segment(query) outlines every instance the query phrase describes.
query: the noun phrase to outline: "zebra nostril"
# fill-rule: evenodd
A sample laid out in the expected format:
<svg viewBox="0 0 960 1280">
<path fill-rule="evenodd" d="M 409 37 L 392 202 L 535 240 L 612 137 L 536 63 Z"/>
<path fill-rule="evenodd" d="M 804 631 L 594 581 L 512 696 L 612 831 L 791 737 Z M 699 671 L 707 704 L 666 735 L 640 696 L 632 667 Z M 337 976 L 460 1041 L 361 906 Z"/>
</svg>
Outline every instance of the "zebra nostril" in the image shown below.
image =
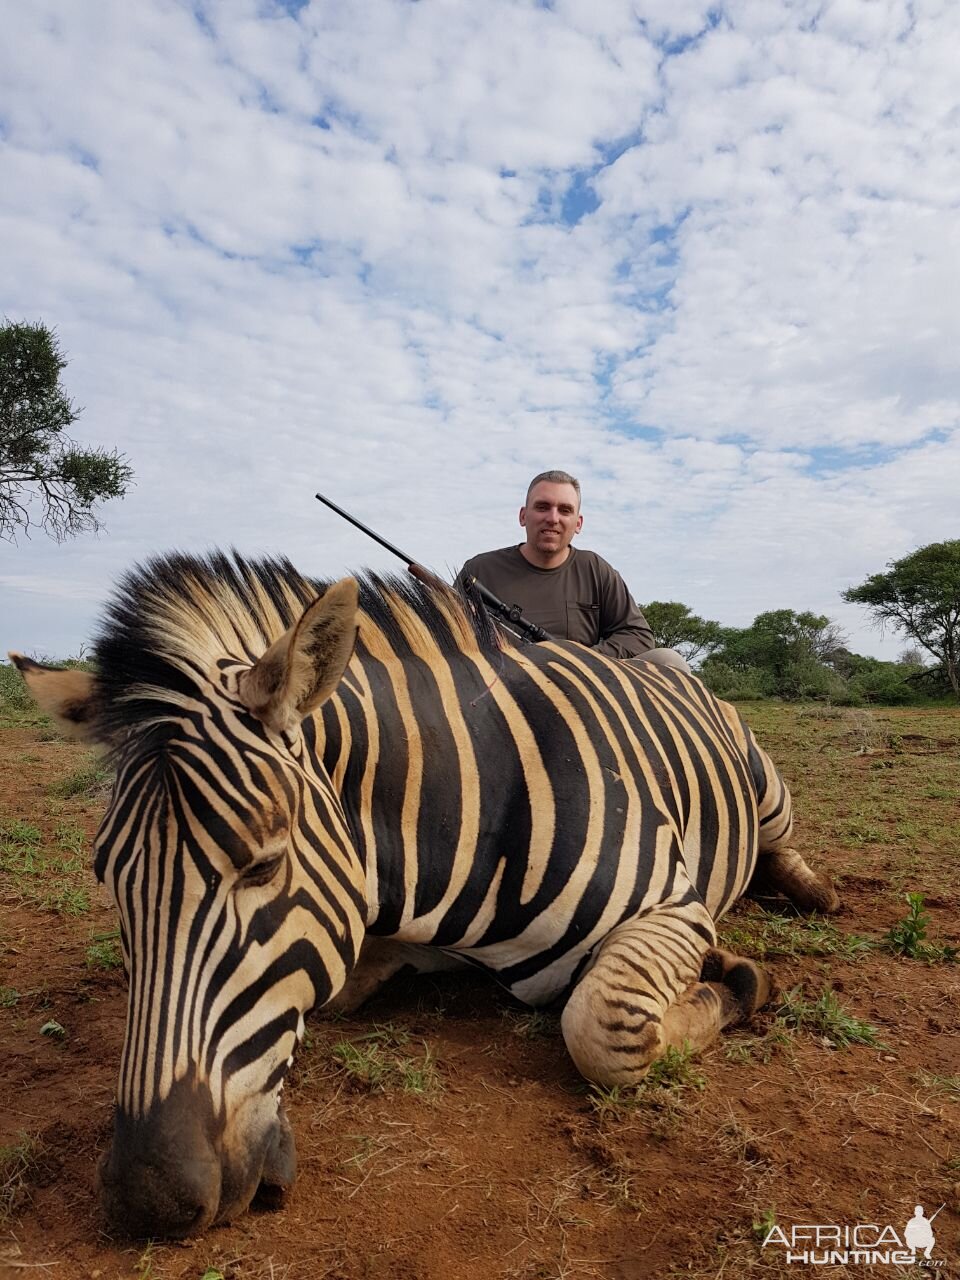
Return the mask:
<svg viewBox="0 0 960 1280">
<path fill-rule="evenodd" d="M 195 1233 L 203 1230 L 212 1220 L 214 1214 L 205 1206 L 200 1204 L 190 1218 L 182 1224 L 182 1233 L 184 1237 L 188 1237 Z"/>
</svg>

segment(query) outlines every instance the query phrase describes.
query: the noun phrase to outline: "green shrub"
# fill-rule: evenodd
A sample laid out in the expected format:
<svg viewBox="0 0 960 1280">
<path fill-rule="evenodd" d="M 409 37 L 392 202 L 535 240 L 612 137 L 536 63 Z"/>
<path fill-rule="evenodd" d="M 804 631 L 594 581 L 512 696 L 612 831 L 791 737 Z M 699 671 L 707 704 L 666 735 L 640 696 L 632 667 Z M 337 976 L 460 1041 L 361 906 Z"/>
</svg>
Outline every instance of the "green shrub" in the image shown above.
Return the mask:
<svg viewBox="0 0 960 1280">
<path fill-rule="evenodd" d="M 3 662 L 0 666 L 0 709 L 21 711 L 30 709 L 33 705 L 33 700 L 19 671 L 11 663 Z"/>
<path fill-rule="evenodd" d="M 772 673 L 755 667 L 735 669 L 719 659 L 712 658 L 704 662 L 698 673 L 709 689 L 719 697 L 729 700 L 746 701 L 770 698 L 776 696 L 775 679 Z"/>
</svg>

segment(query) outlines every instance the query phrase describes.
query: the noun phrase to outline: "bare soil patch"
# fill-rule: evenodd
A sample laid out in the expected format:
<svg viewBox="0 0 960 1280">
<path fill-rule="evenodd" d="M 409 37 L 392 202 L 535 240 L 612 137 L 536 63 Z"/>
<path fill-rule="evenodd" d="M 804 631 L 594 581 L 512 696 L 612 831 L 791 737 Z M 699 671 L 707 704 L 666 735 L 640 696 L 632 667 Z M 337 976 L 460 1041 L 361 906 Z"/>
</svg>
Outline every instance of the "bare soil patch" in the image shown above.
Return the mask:
<svg viewBox="0 0 960 1280">
<path fill-rule="evenodd" d="M 924 894 L 929 941 L 960 947 L 960 711 L 811 712 L 762 704 L 747 709 L 748 718 L 792 785 L 799 817 L 798 848 L 837 879 L 844 905 L 840 916 L 813 926 L 745 902 L 724 923 L 730 945 L 763 959 L 780 993 L 761 1014 L 690 1064 L 685 1078 L 624 1097 L 588 1090 L 567 1059 L 556 1016 L 523 1009 L 481 978 L 399 979 L 354 1019 L 313 1022 L 285 1094 L 300 1153 L 301 1176 L 286 1205 L 174 1248 L 105 1238 L 93 1190 L 95 1165 L 108 1134 L 125 1007 L 122 969 L 112 966 L 113 909 L 101 903 L 89 868 L 90 845 L 103 805 L 94 781 L 74 794 L 64 783 L 90 767 L 88 754 L 25 723 L 0 731 L 0 1274 L 176 1280 L 321 1280 L 461 1280 L 702 1276 L 863 1274 L 862 1268 L 785 1266 L 782 1249 L 759 1246 L 764 1223 L 890 1223 L 901 1233 L 917 1202 L 939 1213 L 935 1272 L 879 1267 L 872 1274 L 960 1275 L 960 965 L 898 956 L 878 944 L 906 911 L 905 893 Z M 870 1023 L 876 1042 L 837 1047 L 836 1028 L 797 1015 L 825 1002 L 857 1028 Z"/>
</svg>

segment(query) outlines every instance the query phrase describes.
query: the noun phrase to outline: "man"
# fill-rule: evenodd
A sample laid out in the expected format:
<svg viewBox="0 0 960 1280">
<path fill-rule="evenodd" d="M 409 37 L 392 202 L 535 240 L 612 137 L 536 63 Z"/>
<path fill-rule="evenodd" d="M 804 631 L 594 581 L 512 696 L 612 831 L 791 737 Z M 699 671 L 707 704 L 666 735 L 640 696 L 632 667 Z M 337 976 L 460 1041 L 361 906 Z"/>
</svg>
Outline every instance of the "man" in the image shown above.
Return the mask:
<svg viewBox="0 0 960 1280">
<path fill-rule="evenodd" d="M 541 473 L 532 480 L 518 518 L 527 535 L 524 543 L 477 555 L 466 562 L 459 575 L 462 581 L 472 577 L 507 604 L 518 604 L 526 618 L 542 626 L 552 638 L 575 640 L 613 658 L 650 660 L 689 671 L 686 662 L 672 650 L 654 648 L 654 636 L 618 572 L 594 552 L 572 547 L 572 540 L 582 527 L 579 481 L 564 471 L 552 470 Z"/>
</svg>

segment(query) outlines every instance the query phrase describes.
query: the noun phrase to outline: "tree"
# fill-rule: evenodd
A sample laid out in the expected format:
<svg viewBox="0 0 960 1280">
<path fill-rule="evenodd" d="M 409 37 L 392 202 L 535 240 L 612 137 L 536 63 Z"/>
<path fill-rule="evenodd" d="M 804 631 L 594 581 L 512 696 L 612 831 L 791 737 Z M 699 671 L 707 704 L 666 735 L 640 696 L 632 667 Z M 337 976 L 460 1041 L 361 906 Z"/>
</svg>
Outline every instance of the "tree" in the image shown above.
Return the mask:
<svg viewBox="0 0 960 1280">
<path fill-rule="evenodd" d="M 866 605 L 874 622 L 881 627 L 889 623 L 933 656 L 941 666 L 955 695 L 960 698 L 960 539 L 926 545 L 900 560 L 888 562 L 888 572 L 873 575 L 858 586 L 847 589 L 841 594 L 845 601 Z"/>
<path fill-rule="evenodd" d="M 721 644 L 722 630 L 718 622 L 706 620 L 692 613 L 689 607 L 681 603 L 653 601 L 640 607 L 653 633 L 657 646 L 676 649 L 690 663 L 707 658 Z"/>
<path fill-rule="evenodd" d="M 750 689 L 751 696 L 812 697 L 836 697 L 842 694 L 842 681 L 833 666 L 843 654 L 844 634 L 827 616 L 782 609 L 762 613 L 745 629 L 723 628 L 721 646 L 704 664 L 703 675 L 715 690 Z"/>
<path fill-rule="evenodd" d="M 98 501 L 124 496 L 133 474 L 123 455 L 100 448 L 83 448 L 64 433 L 80 415 L 58 381 L 66 363 L 54 333 L 41 324 L 5 322 L 0 328 L 0 537 L 12 539 L 19 527 L 26 532 L 37 525 L 58 541 L 85 531 L 95 531 L 101 527 L 93 508 Z M 40 519 L 33 518 L 33 503 L 40 502 Z"/>
</svg>

